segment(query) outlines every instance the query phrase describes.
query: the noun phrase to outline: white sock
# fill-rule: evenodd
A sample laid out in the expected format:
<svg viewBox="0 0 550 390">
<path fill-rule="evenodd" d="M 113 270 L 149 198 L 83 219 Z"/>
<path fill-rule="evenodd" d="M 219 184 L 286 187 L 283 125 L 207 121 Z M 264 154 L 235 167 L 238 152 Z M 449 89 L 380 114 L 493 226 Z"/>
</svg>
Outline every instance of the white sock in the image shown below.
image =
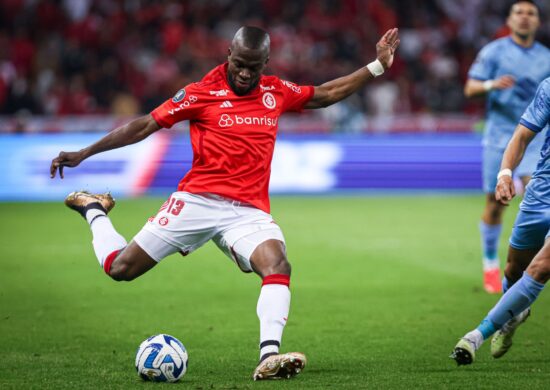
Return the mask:
<svg viewBox="0 0 550 390">
<path fill-rule="evenodd" d="M 93 239 L 92 243 L 94 248 L 95 253 L 101 267 L 103 268 L 104 262 L 108 255 L 117 250 L 124 248 L 127 244 L 126 239 L 116 231 L 107 215 L 99 210 L 93 209 L 86 212 L 86 219 L 93 222 L 90 226 L 93 235 Z"/>
<path fill-rule="evenodd" d="M 483 270 L 486 271 L 496 269 L 500 269 L 500 260 L 497 258 L 493 259 L 483 258 Z"/>
<path fill-rule="evenodd" d="M 474 347 L 475 350 L 478 350 L 481 346 L 484 341 L 484 339 L 482 333 L 477 329 L 474 330 L 466 334 L 463 338 L 471 342 Z"/>
<path fill-rule="evenodd" d="M 291 294 L 288 286 L 281 284 L 267 284 L 262 286 L 257 306 L 257 314 L 260 321 L 260 360 L 266 353 L 278 353 L 280 344 L 282 339 L 282 333 L 287 321 L 289 311 Z"/>
</svg>

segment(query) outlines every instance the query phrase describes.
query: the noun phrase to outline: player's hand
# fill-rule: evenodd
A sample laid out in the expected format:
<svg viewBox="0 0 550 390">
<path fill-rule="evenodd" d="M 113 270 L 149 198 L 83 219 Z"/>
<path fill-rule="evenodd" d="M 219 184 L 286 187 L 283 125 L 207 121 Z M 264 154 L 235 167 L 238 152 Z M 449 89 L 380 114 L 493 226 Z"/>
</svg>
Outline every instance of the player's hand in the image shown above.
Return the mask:
<svg viewBox="0 0 550 390">
<path fill-rule="evenodd" d="M 510 88 L 514 86 L 515 82 L 515 78 L 509 75 L 505 75 L 493 80 L 492 89 L 495 90 L 500 90 Z"/>
<path fill-rule="evenodd" d="M 393 62 L 394 58 L 394 53 L 400 42 L 397 28 L 394 28 L 387 31 L 381 38 L 376 45 L 377 58 L 382 64 L 385 69 L 390 68 Z"/>
<path fill-rule="evenodd" d="M 507 175 L 504 175 L 498 179 L 497 185 L 495 191 L 495 197 L 497 201 L 504 205 L 508 205 L 514 196 L 516 195 L 514 183 L 512 177 Z"/>
<path fill-rule="evenodd" d="M 65 166 L 70 167 L 74 167 L 78 166 L 83 159 L 84 159 L 81 152 L 65 152 L 61 151 L 57 157 L 53 159 L 50 168 L 51 178 L 54 178 L 58 169 L 59 169 L 59 175 L 62 180 L 64 178 L 63 169 Z"/>
</svg>

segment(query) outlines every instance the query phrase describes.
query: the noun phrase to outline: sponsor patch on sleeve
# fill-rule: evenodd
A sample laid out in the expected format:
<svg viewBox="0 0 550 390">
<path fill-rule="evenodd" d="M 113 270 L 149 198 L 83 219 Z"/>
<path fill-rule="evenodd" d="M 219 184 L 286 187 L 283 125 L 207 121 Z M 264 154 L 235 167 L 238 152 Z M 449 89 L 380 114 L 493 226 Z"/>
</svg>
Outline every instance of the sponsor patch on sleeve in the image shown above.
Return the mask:
<svg viewBox="0 0 550 390">
<path fill-rule="evenodd" d="M 284 85 L 290 89 L 294 92 L 300 94 L 301 92 L 301 88 L 295 84 L 291 82 L 285 80 L 281 80 L 283 85 Z"/>
<path fill-rule="evenodd" d="M 180 89 L 174 96 L 172 99 L 173 104 L 174 103 L 177 103 L 184 99 L 185 95 L 186 97 L 186 93 L 185 89 Z"/>
</svg>

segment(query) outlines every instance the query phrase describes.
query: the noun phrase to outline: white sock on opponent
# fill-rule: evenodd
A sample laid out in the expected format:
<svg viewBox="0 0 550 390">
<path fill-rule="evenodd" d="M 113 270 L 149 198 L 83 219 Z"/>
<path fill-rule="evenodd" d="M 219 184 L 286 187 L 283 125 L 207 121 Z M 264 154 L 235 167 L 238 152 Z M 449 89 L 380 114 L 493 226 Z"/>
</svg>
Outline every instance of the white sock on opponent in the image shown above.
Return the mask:
<svg viewBox="0 0 550 390">
<path fill-rule="evenodd" d="M 260 321 L 260 361 L 266 357 L 278 353 L 282 337 L 283 331 L 287 321 L 289 311 L 291 296 L 289 288 L 290 275 L 274 274 L 264 278 L 257 306 L 257 314 Z"/>
</svg>

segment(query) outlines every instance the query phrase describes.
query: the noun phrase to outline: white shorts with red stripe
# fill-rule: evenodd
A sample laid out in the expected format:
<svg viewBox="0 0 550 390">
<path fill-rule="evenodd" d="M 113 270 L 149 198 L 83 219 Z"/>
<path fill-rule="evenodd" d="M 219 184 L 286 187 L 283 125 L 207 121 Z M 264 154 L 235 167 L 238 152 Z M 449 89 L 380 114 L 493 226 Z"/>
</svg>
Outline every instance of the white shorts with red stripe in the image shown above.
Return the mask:
<svg viewBox="0 0 550 390">
<path fill-rule="evenodd" d="M 212 194 L 193 194 L 185 192 L 174 192 L 161 208 L 155 217 L 151 217 L 139 233 L 134 237 L 134 241 L 150 256 L 158 262 L 167 256 L 177 252 L 185 256 L 189 254 L 211 240 L 232 260 L 236 263 L 243 272 L 252 272 L 250 257 L 258 245 L 267 240 L 274 239 L 284 242 L 284 237 L 280 228 L 273 220 L 271 215 L 250 205 Z"/>
</svg>

